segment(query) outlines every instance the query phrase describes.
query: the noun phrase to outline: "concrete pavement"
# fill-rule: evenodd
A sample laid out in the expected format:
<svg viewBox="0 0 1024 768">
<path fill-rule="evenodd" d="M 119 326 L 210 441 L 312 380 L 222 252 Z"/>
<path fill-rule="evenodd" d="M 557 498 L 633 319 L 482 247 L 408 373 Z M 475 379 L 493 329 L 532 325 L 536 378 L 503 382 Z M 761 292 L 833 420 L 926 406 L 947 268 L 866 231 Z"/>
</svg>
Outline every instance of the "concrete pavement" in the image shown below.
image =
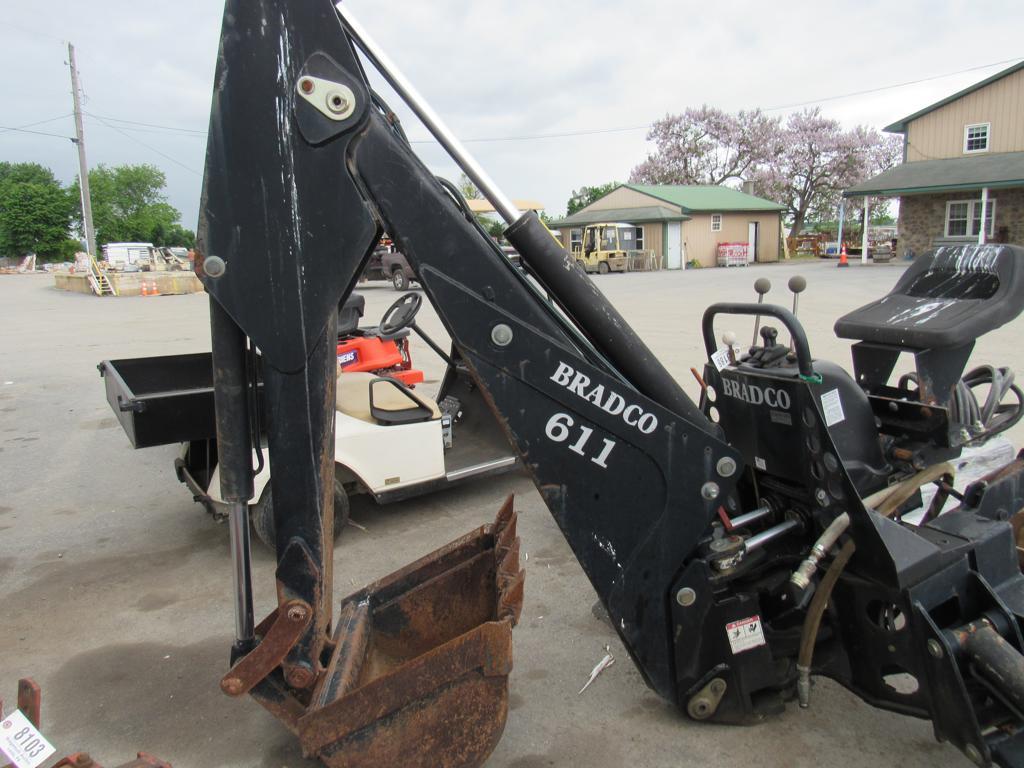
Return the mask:
<svg viewBox="0 0 1024 768">
<path fill-rule="evenodd" d="M 83 749 L 109 765 L 126 760 L 140 749 L 159 755 L 179 768 L 310 766 L 285 728 L 250 700 L 228 700 L 217 688 L 230 648 L 232 628 L 227 528 L 212 521 L 173 477 L 174 446 L 133 451 L 106 403 L 96 365 L 102 359 L 209 350 L 206 295 L 111 299 L 57 292 L 48 276 L 0 276 L 0 585 L 0 696 L 12 700 L 18 676 L 33 675 L 43 687 L 43 731 L 62 753 Z M 488 764 L 496 768 L 746 765 L 785 768 L 921 768 L 968 763 L 951 748 L 934 742 L 929 724 L 872 709 L 836 685 L 819 680 L 808 712 L 792 706 L 778 720 L 753 728 L 696 725 L 647 690 L 612 630 L 590 611 L 596 597 L 529 480 L 508 476 L 384 508 L 357 498 L 352 517 L 367 529 L 347 528 L 335 551 L 335 592 L 340 597 L 492 518 L 506 493 L 516 492 L 528 577 L 523 617 L 516 633 L 511 709 L 505 735 Z M 799 308 L 815 356 L 849 365 L 849 344 L 835 339 L 830 329 L 836 316 L 881 295 L 896 281 L 900 266 L 837 268 L 831 263 L 800 262 L 776 266 L 599 276 L 597 282 L 693 397 L 698 389 L 688 370 L 705 362 L 699 327 L 705 305 L 717 300 L 753 300 L 752 280 L 765 275 L 775 286 L 766 299 L 790 306 L 786 280 L 799 271 L 809 280 Z M 1016 322 L 980 341 L 972 359 L 1024 369 Z M 272 556 L 257 543 L 254 562 L 257 614 L 262 617 L 274 604 Z M 398 295 L 382 282 L 360 288 L 367 298 L 366 321 L 374 321 Z M 415 338 L 413 360 L 428 373 L 427 392 L 438 385 L 443 365 Z M 576 694 L 608 646 L 616 660 L 583 695 Z M 746 344 L 753 320 L 737 319 L 720 322 Z M 440 322 L 425 305 L 420 325 L 443 340 Z M 1024 426 L 1009 433 L 1016 445 L 1024 441 Z"/>
</svg>

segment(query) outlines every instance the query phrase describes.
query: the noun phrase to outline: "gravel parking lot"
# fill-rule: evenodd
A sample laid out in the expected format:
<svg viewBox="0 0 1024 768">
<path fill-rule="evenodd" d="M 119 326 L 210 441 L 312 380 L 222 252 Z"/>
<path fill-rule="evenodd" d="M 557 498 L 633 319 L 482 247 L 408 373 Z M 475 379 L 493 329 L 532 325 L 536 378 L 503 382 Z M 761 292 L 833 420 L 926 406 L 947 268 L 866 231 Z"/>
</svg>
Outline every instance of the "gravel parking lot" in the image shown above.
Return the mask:
<svg viewBox="0 0 1024 768">
<path fill-rule="evenodd" d="M 230 700 L 217 687 L 228 660 L 232 629 L 227 527 L 214 523 L 173 476 L 174 446 L 133 451 L 107 405 L 96 366 L 103 359 L 209 350 L 206 295 L 112 299 L 57 292 L 50 276 L 0 276 L 0 314 L 4 325 L 0 371 L 0 571 L 3 589 L 0 641 L 0 696 L 12 701 L 18 676 L 31 675 L 43 686 L 43 731 L 62 753 L 84 750 L 111 766 L 145 749 L 183 768 L 308 766 L 290 733 L 250 699 Z M 487 765 L 499 768 L 725 765 L 928 768 L 968 763 L 951 748 L 934 742 L 930 724 L 871 709 L 836 685 L 819 680 L 810 711 L 791 706 L 777 721 L 753 728 L 696 725 L 648 691 L 611 629 L 592 614 L 595 595 L 528 479 L 515 475 L 476 482 L 452 491 L 381 508 L 357 499 L 352 518 L 366 529 L 347 528 L 335 551 L 335 590 L 337 598 L 491 519 L 507 493 L 516 493 L 528 576 L 523 618 L 516 631 L 511 710 L 504 737 Z M 752 282 L 763 275 L 775 284 L 767 299 L 790 306 L 786 280 L 798 272 L 809 280 L 799 306 L 814 355 L 849 366 L 849 344 L 833 337 L 833 319 L 889 290 L 902 270 L 898 265 L 835 269 L 833 263 L 799 262 L 785 265 L 600 276 L 599 285 L 694 398 L 698 389 L 688 369 L 705 361 L 699 328 L 703 307 L 715 300 L 753 300 Z M 1024 368 L 1018 321 L 979 341 L 972 360 Z M 256 542 L 254 572 L 258 617 L 274 606 L 273 557 Z M 366 322 L 374 322 L 397 295 L 386 283 L 365 284 Z M 412 357 L 427 373 L 427 392 L 436 387 L 444 366 L 415 338 Z M 583 695 L 576 694 L 608 647 L 617 660 Z M 430 307 L 423 307 L 421 326 L 442 340 L 445 334 Z M 753 322 L 738 318 L 720 323 L 748 342 Z M 1015 445 L 1024 442 L 1024 426 L 1009 433 Z"/>
</svg>

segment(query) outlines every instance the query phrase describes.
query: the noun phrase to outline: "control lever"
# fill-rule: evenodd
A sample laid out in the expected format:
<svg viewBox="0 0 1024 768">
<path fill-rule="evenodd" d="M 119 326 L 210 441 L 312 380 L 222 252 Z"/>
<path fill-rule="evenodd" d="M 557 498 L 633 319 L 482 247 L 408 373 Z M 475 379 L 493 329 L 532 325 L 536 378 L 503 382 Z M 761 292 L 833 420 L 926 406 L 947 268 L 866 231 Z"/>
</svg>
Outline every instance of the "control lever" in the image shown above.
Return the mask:
<svg viewBox="0 0 1024 768">
<path fill-rule="evenodd" d="M 799 294 L 803 292 L 807 286 L 807 281 L 803 276 L 795 275 L 788 280 L 788 288 L 793 294 L 793 307 L 792 311 L 795 318 L 797 315 Z M 791 332 L 790 344 L 789 342 L 790 351 L 794 351 L 794 341 Z"/>
<path fill-rule="evenodd" d="M 760 278 L 755 281 L 754 288 L 758 295 L 758 304 L 763 304 L 764 295 L 770 291 L 771 287 L 771 282 L 766 278 Z M 751 346 L 757 346 L 758 329 L 760 322 L 760 314 L 755 316 L 755 320 Z"/>
<path fill-rule="evenodd" d="M 722 342 L 728 351 L 729 360 L 731 365 L 735 365 L 737 361 L 735 352 L 736 334 L 730 331 L 725 331 L 722 336 Z"/>
</svg>

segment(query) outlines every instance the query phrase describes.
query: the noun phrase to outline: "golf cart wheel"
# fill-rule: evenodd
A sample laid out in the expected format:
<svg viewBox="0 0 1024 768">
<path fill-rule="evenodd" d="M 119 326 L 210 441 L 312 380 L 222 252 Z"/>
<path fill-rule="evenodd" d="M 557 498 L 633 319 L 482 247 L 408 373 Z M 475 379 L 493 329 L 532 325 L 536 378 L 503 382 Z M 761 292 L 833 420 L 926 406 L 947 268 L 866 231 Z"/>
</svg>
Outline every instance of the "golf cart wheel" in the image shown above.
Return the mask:
<svg viewBox="0 0 1024 768">
<path fill-rule="evenodd" d="M 276 540 L 271 489 L 269 484 L 264 490 L 259 500 L 249 508 L 252 525 L 257 537 L 271 550 L 276 550 Z M 339 480 L 335 479 L 334 484 L 334 535 L 336 540 L 348 523 L 350 512 L 349 500 L 342 484 Z"/>
<path fill-rule="evenodd" d="M 402 269 L 396 269 L 392 274 L 392 283 L 395 290 L 400 291 L 408 290 L 409 284 L 409 280 Z"/>
<path fill-rule="evenodd" d="M 601 274 L 608 274 L 610 270 L 608 263 L 605 261 L 601 261 L 598 265 L 598 272 Z"/>
</svg>

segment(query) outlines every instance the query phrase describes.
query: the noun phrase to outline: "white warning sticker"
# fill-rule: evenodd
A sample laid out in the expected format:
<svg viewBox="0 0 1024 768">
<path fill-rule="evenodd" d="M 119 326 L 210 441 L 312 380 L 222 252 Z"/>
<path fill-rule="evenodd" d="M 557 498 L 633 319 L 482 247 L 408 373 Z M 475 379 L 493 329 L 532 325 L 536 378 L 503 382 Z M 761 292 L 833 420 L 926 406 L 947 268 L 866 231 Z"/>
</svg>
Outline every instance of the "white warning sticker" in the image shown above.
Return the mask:
<svg viewBox="0 0 1024 768">
<path fill-rule="evenodd" d="M 756 615 L 751 617 L 726 624 L 726 630 L 731 649 L 734 655 L 766 644 L 762 628 L 760 617 Z"/>
<path fill-rule="evenodd" d="M 726 367 L 731 363 L 730 352 L 729 347 L 722 347 L 712 354 L 711 359 L 717 370 L 720 371 Z"/>
<path fill-rule="evenodd" d="M 824 414 L 824 418 L 826 426 L 831 426 L 843 421 L 845 417 L 838 388 L 825 393 L 821 397 L 821 401 Z"/>
<path fill-rule="evenodd" d="M 47 760 L 56 750 L 40 733 L 20 710 L 16 710 L 0 722 L 0 751 L 18 768 L 36 768 Z"/>
<path fill-rule="evenodd" d="M 755 456 L 755 464 L 756 468 L 762 471 L 766 471 L 766 463 L 764 459 L 760 457 Z"/>
</svg>

